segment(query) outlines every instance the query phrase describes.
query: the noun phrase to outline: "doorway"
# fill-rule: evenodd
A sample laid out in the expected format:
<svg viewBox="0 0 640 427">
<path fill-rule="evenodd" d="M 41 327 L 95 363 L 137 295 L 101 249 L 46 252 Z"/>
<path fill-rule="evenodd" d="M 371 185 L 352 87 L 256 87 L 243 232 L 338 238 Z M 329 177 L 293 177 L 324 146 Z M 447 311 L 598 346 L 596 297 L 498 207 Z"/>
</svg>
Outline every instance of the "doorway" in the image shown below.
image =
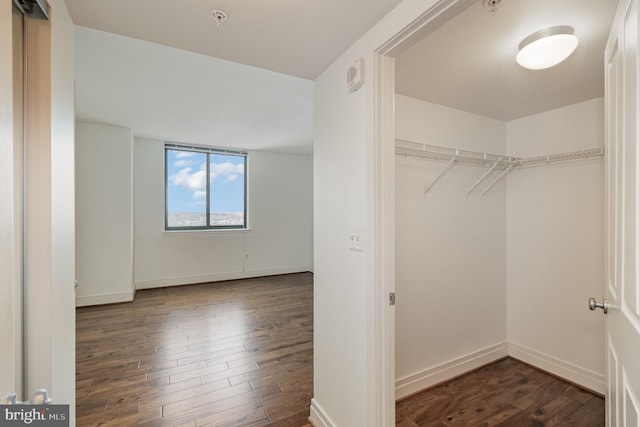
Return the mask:
<svg viewBox="0 0 640 427">
<path fill-rule="evenodd" d="M 386 231 L 389 240 L 395 240 L 396 341 L 406 349 L 396 353 L 396 391 L 410 393 L 509 354 L 596 391 L 604 392 L 603 318 L 587 311 L 586 303 L 589 293 L 601 294 L 603 235 L 601 209 L 603 201 L 602 161 L 595 158 L 575 167 L 571 164 L 516 170 L 481 197 L 485 184 L 465 199 L 465 193 L 486 170 L 457 164 L 425 195 L 425 190 L 448 164 L 413 158 L 401 167 L 387 164 L 386 174 L 404 174 L 396 182 L 395 199 L 402 197 L 407 208 L 400 213 L 396 210 L 396 224 L 405 224 L 405 230 Z M 443 105 L 443 101 L 421 99 L 403 94 L 396 98 L 396 119 L 392 124 L 379 115 L 386 156 L 393 156 L 389 141 L 399 139 L 423 142 L 459 149 L 523 157 L 601 147 L 603 139 L 603 100 L 601 93 L 563 105 L 558 104 L 536 112 L 506 119 L 484 116 L 467 107 Z M 408 30 L 378 52 L 380 64 L 395 61 L 395 65 L 381 66 L 380 94 L 396 94 L 383 84 L 407 76 L 401 70 L 408 52 L 422 44 Z M 423 30 L 435 47 L 450 46 L 438 39 L 438 33 L 461 17 L 483 7 L 480 2 L 446 2 L 451 8 L 458 7 L 455 19 L 445 5 L 422 18 Z M 488 31 L 494 31 L 501 14 L 510 16 L 507 2 L 496 12 L 485 11 Z M 598 122 L 593 139 L 582 139 L 580 123 L 593 123 Z M 403 317 L 403 303 L 416 303 L 412 313 L 425 312 L 427 318 Z M 548 121 L 569 119 L 574 126 L 562 126 L 557 135 L 543 132 L 555 127 Z M 426 89 L 442 84 L 442 76 L 425 73 Z M 451 255 L 448 260 L 429 264 L 425 252 Z M 521 79 L 502 75 L 497 82 L 503 85 L 525 85 Z M 403 267 L 407 262 L 428 269 L 409 277 Z M 405 242 L 422 227 L 424 232 L 419 240 L 423 243 L 438 242 L 437 246 L 421 246 L 417 241 Z M 608 5 L 609 12 L 599 14 L 607 29 L 616 5 Z M 409 297 L 405 283 L 410 281 L 413 291 L 423 291 L 422 298 Z M 472 102 L 483 103 L 493 92 L 471 96 Z M 570 188 L 579 182 L 589 182 L 578 196 Z M 534 314 L 543 308 L 550 315 L 538 323 Z M 432 208 L 447 199 L 449 208 L 437 212 Z M 411 333 L 401 336 L 410 319 L 414 319 Z M 520 103 L 517 96 L 507 94 L 513 108 Z M 417 330 L 416 324 L 437 325 L 426 331 Z M 463 31 L 462 43 L 474 37 Z M 422 55 L 437 64 L 439 57 Z M 468 276 L 462 280 L 451 279 L 457 274 Z M 449 102 L 463 96 L 454 92 Z M 553 15 L 558 19 L 564 11 L 556 10 Z M 456 51 L 444 53 L 455 59 Z M 603 49 L 606 35 L 597 49 Z M 476 81 L 472 90 L 483 85 Z M 434 275 L 434 264 L 441 269 Z M 490 284 L 484 288 L 477 283 Z"/>
</svg>

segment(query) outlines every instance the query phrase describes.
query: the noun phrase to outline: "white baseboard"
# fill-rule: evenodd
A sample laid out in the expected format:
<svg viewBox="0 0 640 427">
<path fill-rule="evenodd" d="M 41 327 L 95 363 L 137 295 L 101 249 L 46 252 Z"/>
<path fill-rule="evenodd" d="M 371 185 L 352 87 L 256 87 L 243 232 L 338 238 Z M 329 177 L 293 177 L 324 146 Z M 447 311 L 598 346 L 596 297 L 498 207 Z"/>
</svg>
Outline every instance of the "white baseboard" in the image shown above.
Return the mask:
<svg viewBox="0 0 640 427">
<path fill-rule="evenodd" d="M 413 374 L 396 380 L 396 400 L 400 399 L 447 380 L 483 366 L 494 361 L 508 356 L 507 347 L 507 343 L 503 342 L 479 350 L 474 352 Z"/>
<path fill-rule="evenodd" d="M 543 370 L 600 394 L 605 394 L 605 380 L 604 375 L 599 374 L 538 351 L 516 343 L 508 342 L 508 355 Z"/>
<path fill-rule="evenodd" d="M 107 294 L 84 296 L 76 296 L 76 307 L 110 304 L 116 303 L 129 302 L 133 301 L 135 296 L 135 290 L 119 293 Z"/>
<path fill-rule="evenodd" d="M 191 276 L 163 279 L 140 281 L 135 281 L 135 288 L 139 290 L 192 284 L 242 279 L 296 273 L 307 272 L 313 270 L 312 266 L 299 266 L 247 271 L 225 273 L 195 276 Z"/>
<path fill-rule="evenodd" d="M 311 401 L 310 412 L 309 422 L 315 427 L 334 427 L 335 425 L 330 418 L 314 398 L 313 397 Z"/>
</svg>

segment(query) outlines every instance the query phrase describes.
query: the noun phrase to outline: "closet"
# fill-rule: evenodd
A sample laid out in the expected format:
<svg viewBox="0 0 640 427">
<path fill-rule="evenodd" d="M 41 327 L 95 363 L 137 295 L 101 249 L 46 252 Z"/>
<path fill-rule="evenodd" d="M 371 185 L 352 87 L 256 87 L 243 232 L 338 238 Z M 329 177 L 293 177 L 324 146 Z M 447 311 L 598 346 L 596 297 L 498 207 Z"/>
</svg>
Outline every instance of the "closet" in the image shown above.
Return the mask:
<svg viewBox="0 0 640 427">
<path fill-rule="evenodd" d="M 396 94 L 396 395 L 398 399 L 504 356 L 515 357 L 598 392 L 604 392 L 603 317 L 592 314 L 586 306 L 589 296 L 600 295 L 604 271 L 604 226 L 603 97 L 596 98 L 507 122 Z"/>
<path fill-rule="evenodd" d="M 603 53 L 617 2 L 554 1 L 550 0 L 488 1 L 468 1 L 464 10 L 423 30 L 424 38 L 410 41 L 395 58 L 395 347 L 396 400 L 509 355 L 594 391 L 605 393 L 604 315 L 588 310 L 589 297 L 602 298 L 605 275 L 604 166 L 605 117 Z M 564 63 L 542 70 L 528 70 L 515 63 L 519 45 L 532 33 L 556 25 L 573 26 L 581 44 Z"/>
</svg>

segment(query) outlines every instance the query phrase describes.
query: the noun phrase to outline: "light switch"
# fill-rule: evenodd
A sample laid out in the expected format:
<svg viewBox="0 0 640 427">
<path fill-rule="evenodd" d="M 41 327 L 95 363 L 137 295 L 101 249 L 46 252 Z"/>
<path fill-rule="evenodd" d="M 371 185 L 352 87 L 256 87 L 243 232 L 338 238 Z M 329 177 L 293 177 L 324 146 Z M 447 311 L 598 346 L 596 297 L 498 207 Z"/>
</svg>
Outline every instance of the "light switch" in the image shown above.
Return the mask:
<svg viewBox="0 0 640 427">
<path fill-rule="evenodd" d="M 363 251 L 362 237 L 363 235 L 362 227 L 354 226 L 350 225 L 349 228 L 349 249 L 356 251 Z"/>
</svg>

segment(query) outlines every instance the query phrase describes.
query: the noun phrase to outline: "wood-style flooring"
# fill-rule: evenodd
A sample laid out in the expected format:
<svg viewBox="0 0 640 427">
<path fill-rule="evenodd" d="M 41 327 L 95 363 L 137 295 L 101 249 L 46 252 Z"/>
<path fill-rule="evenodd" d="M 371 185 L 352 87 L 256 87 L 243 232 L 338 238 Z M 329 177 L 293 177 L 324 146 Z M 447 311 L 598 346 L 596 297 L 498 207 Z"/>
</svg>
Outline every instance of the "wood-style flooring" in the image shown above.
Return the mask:
<svg viewBox="0 0 640 427">
<path fill-rule="evenodd" d="M 297 427 L 308 426 L 309 406 L 313 390 L 313 287 L 310 273 L 139 291 L 134 302 L 77 309 L 77 427 L 108 426 L 268 426 Z M 604 399 L 512 359 L 505 359 L 398 402 L 396 406 L 396 420 L 399 427 L 432 426 L 567 426 L 584 427 L 604 425 Z"/>
<path fill-rule="evenodd" d="M 77 427 L 102 426 L 301 426 L 306 425 L 313 388 L 313 302 L 312 275 L 307 273 L 272 277 L 138 291 L 135 302 L 77 309 Z"/>
<path fill-rule="evenodd" d="M 604 399 L 513 359 L 507 358 L 435 387 L 397 402 L 396 407 L 396 427 L 437 426 L 493 426 L 516 427 L 526 426 L 545 427 L 553 426 L 574 427 L 592 427 L 605 425 Z"/>
</svg>

